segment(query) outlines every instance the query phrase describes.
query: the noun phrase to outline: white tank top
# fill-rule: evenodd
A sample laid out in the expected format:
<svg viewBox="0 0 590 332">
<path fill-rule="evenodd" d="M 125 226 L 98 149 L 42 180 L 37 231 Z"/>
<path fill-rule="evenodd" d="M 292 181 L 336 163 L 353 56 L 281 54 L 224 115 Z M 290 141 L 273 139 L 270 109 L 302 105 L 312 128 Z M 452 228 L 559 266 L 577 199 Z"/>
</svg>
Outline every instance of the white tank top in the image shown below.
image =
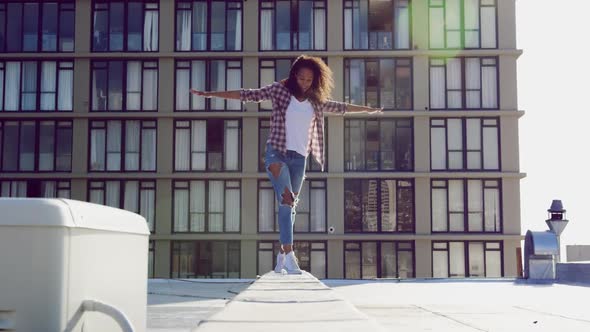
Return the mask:
<svg viewBox="0 0 590 332">
<path fill-rule="evenodd" d="M 300 102 L 293 96 L 292 96 L 286 112 L 286 146 L 287 150 L 293 150 L 304 156 L 307 156 L 307 149 L 309 142 L 309 130 L 313 119 L 314 111 L 311 103 L 307 100 Z"/>
</svg>

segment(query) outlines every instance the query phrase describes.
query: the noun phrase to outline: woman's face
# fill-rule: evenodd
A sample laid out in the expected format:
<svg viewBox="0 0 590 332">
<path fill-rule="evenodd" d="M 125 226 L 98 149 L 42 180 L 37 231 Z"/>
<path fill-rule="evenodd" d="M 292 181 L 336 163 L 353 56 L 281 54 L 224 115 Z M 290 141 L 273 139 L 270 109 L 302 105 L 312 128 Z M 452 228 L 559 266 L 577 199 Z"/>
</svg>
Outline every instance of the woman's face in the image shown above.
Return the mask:
<svg viewBox="0 0 590 332">
<path fill-rule="evenodd" d="M 312 85 L 314 77 L 313 71 L 311 69 L 305 68 L 300 68 L 296 75 L 297 83 L 302 93 L 306 93 Z"/>
</svg>

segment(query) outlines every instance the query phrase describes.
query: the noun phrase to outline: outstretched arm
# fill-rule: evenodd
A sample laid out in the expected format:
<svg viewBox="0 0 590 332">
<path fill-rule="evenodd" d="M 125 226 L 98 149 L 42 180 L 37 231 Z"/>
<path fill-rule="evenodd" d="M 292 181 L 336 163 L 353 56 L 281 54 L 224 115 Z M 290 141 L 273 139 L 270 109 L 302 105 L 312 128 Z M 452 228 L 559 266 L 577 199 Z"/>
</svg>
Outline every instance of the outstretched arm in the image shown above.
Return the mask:
<svg viewBox="0 0 590 332">
<path fill-rule="evenodd" d="M 365 106 L 356 105 L 352 104 L 346 104 L 347 112 L 351 112 L 352 113 L 357 112 L 362 112 L 372 114 L 378 114 L 382 113 L 383 109 L 384 108 L 373 108 Z"/>
<path fill-rule="evenodd" d="M 190 93 L 203 97 L 209 98 L 211 97 L 215 97 L 229 99 L 235 99 L 239 100 L 240 98 L 240 90 L 226 91 L 221 91 L 209 92 L 201 91 L 193 89 L 190 89 Z"/>
</svg>

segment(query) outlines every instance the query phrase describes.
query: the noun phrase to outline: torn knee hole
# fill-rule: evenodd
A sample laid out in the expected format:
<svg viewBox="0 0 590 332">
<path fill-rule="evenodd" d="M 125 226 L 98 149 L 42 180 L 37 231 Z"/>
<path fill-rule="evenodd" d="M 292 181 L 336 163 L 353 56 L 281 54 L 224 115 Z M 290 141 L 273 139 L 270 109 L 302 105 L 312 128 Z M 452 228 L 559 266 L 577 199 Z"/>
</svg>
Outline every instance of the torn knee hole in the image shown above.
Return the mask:
<svg viewBox="0 0 590 332">
<path fill-rule="evenodd" d="M 291 206 L 292 208 L 295 202 L 295 197 L 293 193 L 286 187 L 285 188 L 285 189 L 281 196 L 282 196 L 282 199 L 281 204 L 285 204 Z"/>
<path fill-rule="evenodd" d="M 282 164 L 277 162 L 278 163 L 273 163 L 269 165 L 268 170 L 270 171 L 274 178 L 276 178 L 279 176 L 282 166 Z"/>
</svg>

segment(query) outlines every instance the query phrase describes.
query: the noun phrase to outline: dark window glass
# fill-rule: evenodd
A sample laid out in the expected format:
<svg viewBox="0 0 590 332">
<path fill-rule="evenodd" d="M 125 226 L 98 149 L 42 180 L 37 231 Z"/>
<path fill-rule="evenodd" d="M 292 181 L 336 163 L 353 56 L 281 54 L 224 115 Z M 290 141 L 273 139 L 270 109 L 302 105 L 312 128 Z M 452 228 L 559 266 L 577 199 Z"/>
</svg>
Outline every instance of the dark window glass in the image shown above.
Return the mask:
<svg viewBox="0 0 590 332">
<path fill-rule="evenodd" d="M 172 253 L 171 278 L 240 278 L 240 241 L 172 241 Z"/>
</svg>

